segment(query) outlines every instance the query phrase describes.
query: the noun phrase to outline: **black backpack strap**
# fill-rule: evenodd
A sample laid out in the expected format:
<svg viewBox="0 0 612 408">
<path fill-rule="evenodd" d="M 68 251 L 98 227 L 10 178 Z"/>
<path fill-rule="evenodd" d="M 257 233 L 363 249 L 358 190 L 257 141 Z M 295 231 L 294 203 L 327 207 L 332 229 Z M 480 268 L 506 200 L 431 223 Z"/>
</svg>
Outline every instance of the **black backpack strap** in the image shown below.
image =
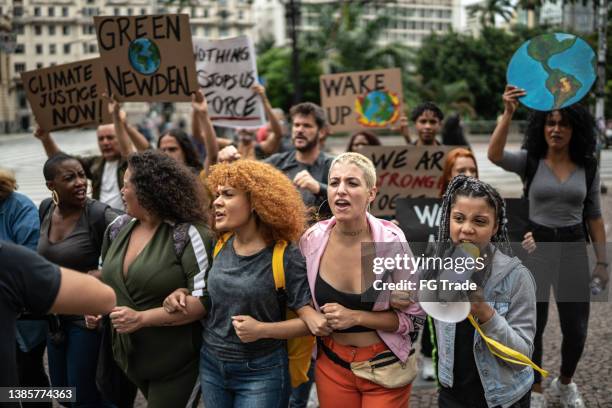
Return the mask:
<svg viewBox="0 0 612 408">
<path fill-rule="evenodd" d="M 47 198 L 43 200 L 39 206 L 39 220 L 41 224 L 45 216 L 49 211 L 53 203 L 52 198 Z"/>
<path fill-rule="evenodd" d="M 173 230 L 173 245 L 176 256 L 180 260 L 185 249 L 190 240 L 189 234 L 189 230 L 190 224 L 188 223 L 175 224 Z"/>
<path fill-rule="evenodd" d="M 101 249 L 105 231 L 107 227 L 106 213 L 110 206 L 96 200 L 88 200 L 86 207 L 90 238 L 94 244 L 97 250 Z"/>
<path fill-rule="evenodd" d="M 116 238 L 119 233 L 128 223 L 134 219 L 130 216 L 125 214 L 116 218 L 108 227 L 108 236 L 110 243 Z"/>
<path fill-rule="evenodd" d="M 523 191 L 523 198 L 526 199 L 528 198 L 529 189 L 535 175 L 537 171 L 539 163 L 539 158 L 528 153 L 527 152 L 525 170 L 522 179 L 524 188 Z"/>
<path fill-rule="evenodd" d="M 594 180 L 597 173 L 598 168 L 598 164 L 597 159 L 592 157 L 587 159 L 585 163 L 585 179 L 587 190 L 583 204 L 583 225 L 585 237 L 587 242 L 591 242 L 587 220 L 585 215 L 587 206 L 590 200 L 589 196 L 589 192 L 593 186 Z"/>
</svg>

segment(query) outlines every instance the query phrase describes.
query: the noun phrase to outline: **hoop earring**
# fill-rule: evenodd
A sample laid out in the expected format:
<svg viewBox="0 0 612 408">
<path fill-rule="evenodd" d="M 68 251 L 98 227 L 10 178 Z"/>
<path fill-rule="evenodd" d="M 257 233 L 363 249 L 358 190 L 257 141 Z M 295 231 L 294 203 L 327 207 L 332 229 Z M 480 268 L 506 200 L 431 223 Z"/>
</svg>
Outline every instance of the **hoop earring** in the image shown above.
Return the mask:
<svg viewBox="0 0 612 408">
<path fill-rule="evenodd" d="M 53 203 L 57 206 L 59 205 L 59 196 L 57 192 L 55 190 L 51 190 L 51 194 Z"/>
<path fill-rule="evenodd" d="M 320 216 L 321 209 L 325 203 L 327 203 L 328 200 L 324 200 L 314 212 L 313 216 L 314 220 L 312 220 L 316 223 L 319 223 L 317 222 L 321 221 L 321 214 Z M 313 206 L 312 208 L 314 208 Z"/>
</svg>

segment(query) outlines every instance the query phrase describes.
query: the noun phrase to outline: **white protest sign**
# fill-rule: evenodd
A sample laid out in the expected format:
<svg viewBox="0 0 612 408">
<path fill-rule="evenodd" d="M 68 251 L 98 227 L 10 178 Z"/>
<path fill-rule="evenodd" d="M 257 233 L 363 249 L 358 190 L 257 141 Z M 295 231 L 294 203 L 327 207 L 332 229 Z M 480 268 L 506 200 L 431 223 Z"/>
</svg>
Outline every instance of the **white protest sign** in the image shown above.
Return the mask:
<svg viewBox="0 0 612 408">
<path fill-rule="evenodd" d="M 246 35 L 225 39 L 209 39 L 193 37 L 193 42 L 198 82 L 208 102 L 209 114 L 213 123 L 218 126 L 231 127 L 259 127 L 265 124 L 265 116 L 261 98 L 250 88 L 258 83 L 257 78 L 256 57 L 252 40 Z"/>
</svg>

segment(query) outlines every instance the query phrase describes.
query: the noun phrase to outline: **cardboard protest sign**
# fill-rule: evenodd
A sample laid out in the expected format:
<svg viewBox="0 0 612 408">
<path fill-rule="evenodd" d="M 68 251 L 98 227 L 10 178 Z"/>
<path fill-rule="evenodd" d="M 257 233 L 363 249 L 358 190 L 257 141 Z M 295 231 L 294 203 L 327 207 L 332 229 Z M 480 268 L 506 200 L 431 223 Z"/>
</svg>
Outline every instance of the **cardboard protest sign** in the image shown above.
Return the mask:
<svg viewBox="0 0 612 408">
<path fill-rule="evenodd" d="M 417 146 L 406 145 L 402 146 L 366 146 L 359 152 L 370 158 L 376 167 L 378 182 L 378 194 L 371 207 L 373 215 L 394 215 L 396 208 L 395 201 L 400 198 L 411 197 L 438 197 L 440 190 L 440 179 L 442 175 L 446 154 L 457 146 Z"/>
<path fill-rule="evenodd" d="M 40 128 L 49 131 L 79 127 L 90 124 L 103 124 L 113 122 L 107 107 L 107 103 L 102 97 L 104 86 L 100 58 L 96 58 L 25 72 L 20 74 L 29 104 Z"/>
<path fill-rule="evenodd" d="M 442 203 L 440 198 L 401 198 L 396 200 L 396 212 L 395 216 L 399 223 L 414 254 L 418 256 L 425 251 L 426 243 L 436 241 L 441 215 L 441 211 Z M 508 232 L 510 241 L 518 245 L 513 245 L 513 249 L 517 255 L 520 250 L 520 243 L 523 239 L 524 235 L 528 229 L 527 220 L 528 209 L 524 200 L 516 198 L 504 199 L 506 203 L 506 214 L 508 221 Z"/>
<path fill-rule="evenodd" d="M 103 72 L 107 91 L 116 97 L 118 101 L 164 101 L 169 102 L 190 101 L 192 92 L 197 91 L 197 82 L 188 14 L 166 14 L 164 15 L 130 16 L 108 16 L 94 17 L 100 54 L 103 62 Z"/>
<path fill-rule="evenodd" d="M 198 82 L 207 100 L 211 119 L 215 125 L 229 127 L 261 127 L 265 122 L 265 117 L 263 105 L 261 99 L 251 88 L 257 81 L 256 55 L 251 38 L 243 35 L 238 37 L 218 40 L 218 39 L 193 38 L 194 52 L 196 64 Z"/>
<path fill-rule="evenodd" d="M 375 70 L 325 75 L 320 76 L 320 90 L 322 107 L 325 109 L 332 133 L 351 131 L 366 128 L 386 128 L 398 121 L 401 115 L 401 109 L 403 94 L 400 68 Z"/>
</svg>

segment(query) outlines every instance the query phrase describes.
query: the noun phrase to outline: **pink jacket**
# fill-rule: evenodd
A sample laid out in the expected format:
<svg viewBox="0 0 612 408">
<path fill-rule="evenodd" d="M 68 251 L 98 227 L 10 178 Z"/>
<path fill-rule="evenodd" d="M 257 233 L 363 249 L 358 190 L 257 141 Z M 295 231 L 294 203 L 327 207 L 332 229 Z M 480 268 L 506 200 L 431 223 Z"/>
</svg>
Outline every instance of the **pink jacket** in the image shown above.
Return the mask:
<svg viewBox="0 0 612 408">
<path fill-rule="evenodd" d="M 405 363 L 412 348 L 412 340 L 416 339 L 419 330 L 423 325 L 425 313 L 418 304 L 414 303 L 404 310 L 393 310 L 397 313 L 399 320 L 399 326 L 396 332 L 388 332 L 377 330 L 378 335 L 393 353 Z M 328 242 L 331 231 L 336 222 L 334 217 L 330 219 L 317 223 L 307 230 L 300 240 L 300 248 L 306 261 L 308 279 L 313 301 L 316 309 L 320 310 L 319 306 L 316 301 L 315 290 L 315 282 L 319 269 L 320 261 Z M 400 251 L 411 257 L 412 253 L 400 228 L 388 221 L 376 218 L 368 213 L 367 218 L 374 239 L 377 256 L 394 257 Z M 410 270 L 401 269 L 392 271 L 389 281 L 397 282 L 401 280 L 415 280 L 416 274 L 412 275 Z M 390 309 L 388 292 L 381 292 L 373 308 L 374 311 L 383 311 Z M 391 243 L 386 245 L 377 243 Z"/>
</svg>

